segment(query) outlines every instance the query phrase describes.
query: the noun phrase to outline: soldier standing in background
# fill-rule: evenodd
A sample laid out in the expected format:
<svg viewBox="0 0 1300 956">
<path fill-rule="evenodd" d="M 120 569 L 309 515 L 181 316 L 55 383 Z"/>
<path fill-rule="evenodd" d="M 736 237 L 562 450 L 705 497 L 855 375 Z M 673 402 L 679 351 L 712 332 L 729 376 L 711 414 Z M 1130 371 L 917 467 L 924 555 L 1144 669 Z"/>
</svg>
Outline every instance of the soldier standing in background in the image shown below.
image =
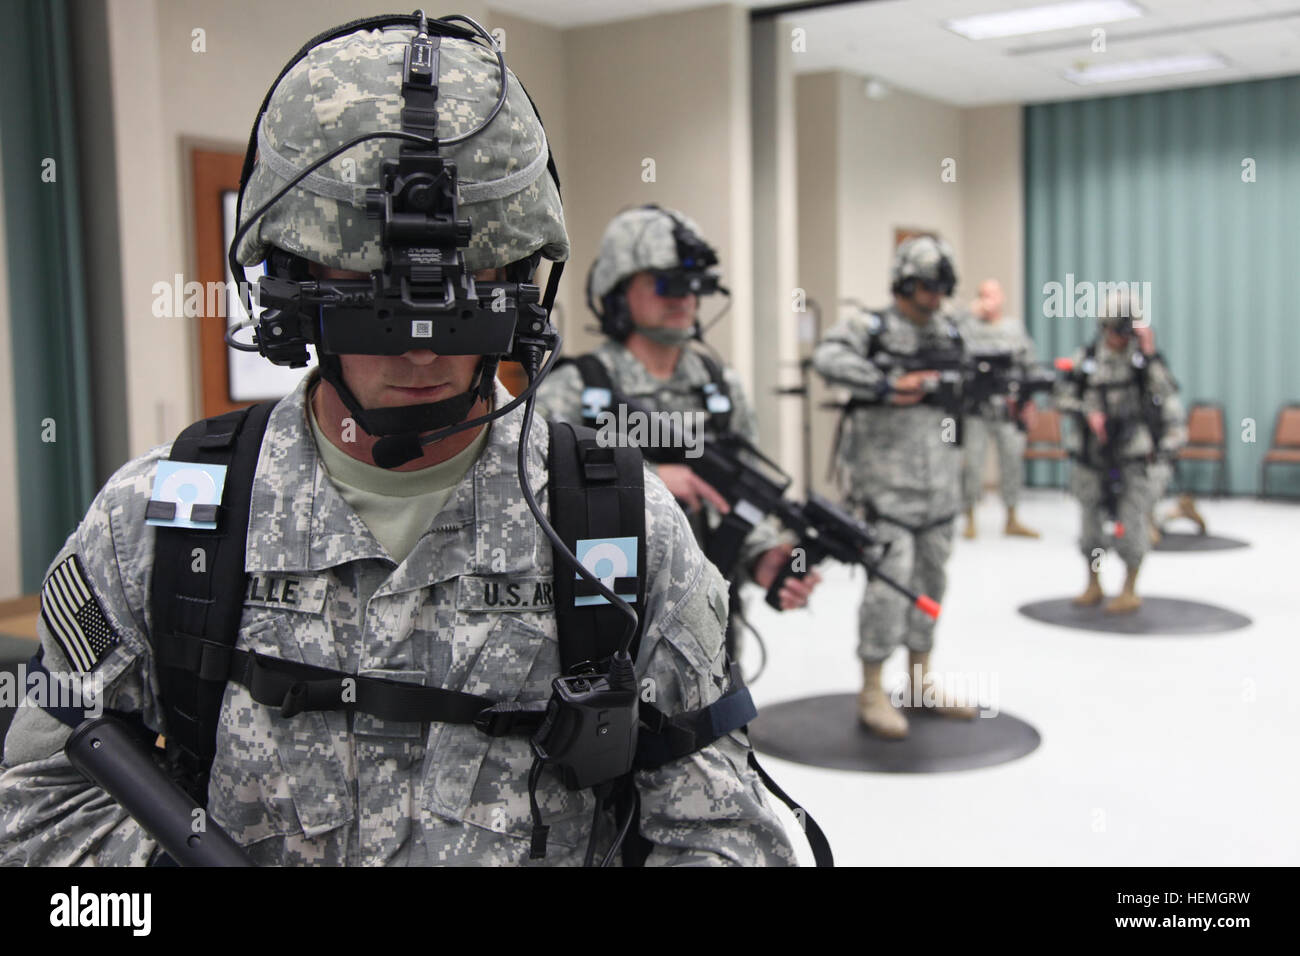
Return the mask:
<svg viewBox="0 0 1300 956">
<path fill-rule="evenodd" d="M 718 259 L 694 222 L 680 212 L 650 205 L 624 210 L 610 221 L 587 280 L 588 303 L 608 339 L 590 354 L 562 362 L 538 390 L 538 415 L 598 427 L 597 416 L 629 399 L 653 412 L 698 413 L 706 421 L 702 440 L 731 431 L 757 446 L 759 425 L 737 374 L 693 342 L 703 342 L 698 313 L 701 296 L 721 290 L 713 267 Z M 646 447 L 641 450 L 670 491 L 691 517 L 702 545 L 727 503 L 722 494 L 693 472 L 683 450 Z M 732 583 L 727 647 L 734 657 L 738 647 L 739 582 L 746 576 L 766 590 L 791 557 L 791 548 L 771 521 L 757 524 L 744 541 L 737 568 L 720 568 Z M 782 611 L 804 606 L 821 576 L 815 570 L 801 580 L 788 576 L 781 589 Z"/>
<path fill-rule="evenodd" d="M 863 510 L 888 548 L 880 569 L 940 602 L 946 586 L 945 564 L 952 550 L 954 518 L 958 509 L 961 457 L 950 412 L 934 402 L 940 373 L 927 368 L 903 372 L 891 358 L 915 357 L 929 350 L 951 350 L 961 342 L 955 322 L 940 309 L 957 284 L 949 245 L 944 241 L 923 235 L 906 241 L 897 250 L 891 273 L 893 304 L 879 312 L 862 312 L 846 318 L 827 333 L 813 354 L 813 366 L 831 386 L 848 387 L 852 395 L 842 418 L 836 452 L 837 469 L 847 502 Z M 896 739 L 908 734 L 907 718 L 893 706 L 882 686 L 883 663 L 901 643 L 908 647 L 913 699 L 926 687 L 940 714 L 967 719 L 975 717 L 975 708 L 950 702 L 929 673 L 934 622 L 878 580 L 868 580 L 860 608 L 858 654 L 863 663 L 863 688 L 859 701 L 859 719 L 871 732 Z"/>
<path fill-rule="evenodd" d="M 1107 548 L 1113 546 L 1127 567 L 1123 592 L 1104 606 L 1107 613 L 1135 612 L 1142 604 L 1135 587 L 1141 563 L 1151 544 L 1148 524 L 1157 484 L 1162 478 L 1159 461 L 1172 455 L 1186 441 L 1185 419 L 1175 383 L 1163 361 L 1143 348 L 1134 329 L 1133 314 L 1125 297 L 1115 297 L 1104 305 L 1098 320 L 1098 337 L 1075 354 L 1072 373 L 1057 387 L 1056 406 L 1076 421 L 1066 445 L 1076 465 L 1071 474 L 1071 490 L 1081 504 L 1080 548 L 1089 567 L 1086 590 L 1073 600 L 1075 606 L 1096 606 L 1104 600 L 1099 577 L 1099 559 Z"/>
<path fill-rule="evenodd" d="M 1031 426 L 1035 412 L 1032 400 L 1018 406 L 1006 396 L 994 396 L 973 414 L 968 414 L 964 421 L 962 490 L 965 515 L 964 538 L 976 538 L 975 509 L 981 494 L 983 469 L 990 435 L 997 449 L 1001 497 L 1006 509 L 1004 535 L 1040 538 L 1039 532 L 1023 525 L 1017 519 L 1016 510 L 1023 481 L 1023 457 L 1026 440 L 1024 428 Z M 1003 314 L 1005 295 L 997 279 L 987 279 L 980 284 L 973 312 L 962 317 L 960 329 L 967 348 L 972 351 L 1011 351 L 1017 364 L 1027 368 L 1036 358 L 1034 346 L 1021 320 Z"/>
</svg>

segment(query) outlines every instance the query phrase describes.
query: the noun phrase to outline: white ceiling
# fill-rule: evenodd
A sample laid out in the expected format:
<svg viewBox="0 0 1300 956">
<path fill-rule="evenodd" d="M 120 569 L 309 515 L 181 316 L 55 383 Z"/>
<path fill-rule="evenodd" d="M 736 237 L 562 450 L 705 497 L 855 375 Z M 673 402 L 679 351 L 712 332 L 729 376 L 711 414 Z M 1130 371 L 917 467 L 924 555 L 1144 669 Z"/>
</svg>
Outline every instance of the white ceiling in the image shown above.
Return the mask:
<svg viewBox="0 0 1300 956">
<path fill-rule="evenodd" d="M 1049 0 L 866 0 L 783 15 L 785 25 L 806 30 L 806 50 L 795 56 L 799 73 L 838 69 L 883 80 L 889 86 L 956 105 L 1029 102 L 1146 91 L 1300 73 L 1300 0 L 1137 0 L 1146 16 L 1106 25 L 1106 52 L 1093 53 L 1093 26 L 1001 39 L 971 41 L 944 28 L 943 22 L 954 17 L 1038 5 Z M 713 5 L 699 0 L 494 0 L 490 6 L 560 27 L 587 25 Z M 1063 79 L 1065 69 L 1086 65 L 1189 54 L 1216 54 L 1227 62 L 1227 68 L 1197 73 L 1082 86 Z M 774 5 L 770 0 L 740 0 L 739 5 L 760 8 Z"/>
</svg>

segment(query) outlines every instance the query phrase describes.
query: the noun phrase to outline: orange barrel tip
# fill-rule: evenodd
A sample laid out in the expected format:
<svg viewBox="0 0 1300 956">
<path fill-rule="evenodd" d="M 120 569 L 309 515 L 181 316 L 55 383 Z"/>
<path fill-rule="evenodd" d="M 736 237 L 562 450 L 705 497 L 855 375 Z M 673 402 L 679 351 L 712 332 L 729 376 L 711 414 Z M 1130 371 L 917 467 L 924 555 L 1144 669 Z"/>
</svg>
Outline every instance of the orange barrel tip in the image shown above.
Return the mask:
<svg viewBox="0 0 1300 956">
<path fill-rule="evenodd" d="M 1058 371 L 1065 372 L 1069 372 L 1073 371 L 1074 363 L 1072 358 L 1064 357 L 1054 359 L 1054 366 Z"/>
<path fill-rule="evenodd" d="M 918 596 L 915 602 L 915 606 L 922 612 L 933 619 L 937 619 L 941 610 L 941 605 L 928 596 L 923 594 Z"/>
</svg>

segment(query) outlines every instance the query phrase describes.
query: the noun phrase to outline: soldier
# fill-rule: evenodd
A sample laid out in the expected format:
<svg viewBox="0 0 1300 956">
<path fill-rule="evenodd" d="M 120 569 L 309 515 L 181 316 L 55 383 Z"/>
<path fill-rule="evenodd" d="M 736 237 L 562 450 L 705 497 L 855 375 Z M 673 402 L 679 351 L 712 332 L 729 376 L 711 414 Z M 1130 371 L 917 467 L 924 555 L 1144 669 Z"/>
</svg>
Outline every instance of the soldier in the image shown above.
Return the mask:
<svg viewBox="0 0 1300 956">
<path fill-rule="evenodd" d="M 496 356 L 448 354 L 413 347 L 397 354 L 335 354 L 317 343 L 321 366 L 271 410 L 252 482 L 245 562 L 249 581 L 235 648 L 255 677 L 304 674 L 275 705 L 233 671 L 224 691 L 206 795 L 208 813 L 261 865 L 523 864 L 538 845 L 538 816 L 548 864 L 581 863 L 597 805 L 593 790 L 567 789 L 549 764 L 535 782 L 537 806 L 530 808 L 530 768 L 537 766 L 526 736 L 504 733 L 516 701 L 540 717 L 566 647 L 551 582 L 572 574 L 530 513 L 520 483 L 547 484 L 548 430 L 541 422 L 526 437 L 527 476 L 517 470 L 526 418 L 495 379 Z M 473 224 L 452 239 L 465 270 L 452 288 L 474 295 L 472 281 L 529 282 L 541 256 L 562 262 L 570 249 L 543 128 L 525 92 L 487 40 L 445 21 L 430 21 L 431 43 L 419 14 L 375 19 L 318 36 L 276 82 L 258 129 L 258 156 L 242 199 L 237 259 L 247 266 L 270 258 L 273 271 L 299 291 L 333 276 L 381 285 L 400 226 L 375 204 L 388 228 L 366 215 L 366 186 L 399 201 L 380 178 L 381 161 L 407 162 L 391 131 L 426 130 L 410 161 L 425 164 L 430 132 L 459 166 L 461 210 Z M 157 626 L 149 581 L 174 569 L 155 567 L 154 476 L 170 452 L 164 445 L 126 464 L 106 484 L 56 558 L 42 596 L 41 645 L 47 670 L 99 680 L 103 706 L 140 720 L 150 736 L 182 734 L 158 688 L 178 661 Z M 0 860 L 8 864 L 141 864 L 160 861 L 157 843 L 120 807 L 72 769 L 62 751 L 70 729 L 45 710 L 23 707 L 14 719 L 0 770 Z M 694 543 L 689 526 L 661 481 L 647 473 L 644 490 L 644 597 L 636 676 L 664 716 L 706 707 L 728 687 L 724 666 L 725 584 Z M 749 742 L 739 731 L 634 776 L 648 864 L 791 864 L 792 846 L 747 765 Z M 507 702 L 469 719 L 398 719 L 311 698 L 321 688 L 349 683 L 427 698 Z M 383 133 L 343 152 L 276 202 L 289 180 L 352 139 Z M 446 334 L 445 322 L 465 337 L 492 309 L 473 317 L 440 319 L 411 336 Z M 444 209 L 453 199 L 415 192 L 413 207 Z M 473 426 L 423 445 L 418 438 L 457 421 Z M 613 845 L 612 814 L 602 810 L 600 852 Z M 438 99 L 415 98 L 430 85 L 417 72 L 432 63 Z M 435 284 L 456 272 L 416 272 L 415 281 Z M 370 320 L 361 339 L 374 340 L 382 323 Z M 523 303 L 531 286 L 517 285 L 509 297 Z"/>
<path fill-rule="evenodd" d="M 1142 605 L 1135 588 L 1139 569 L 1151 542 L 1148 525 L 1157 483 L 1161 478 L 1159 461 L 1174 454 L 1186 438 L 1185 419 L 1175 384 L 1164 363 L 1140 344 L 1126 296 L 1114 296 L 1104 303 L 1098 321 L 1098 338 L 1075 354 L 1072 373 L 1056 390 L 1057 407 L 1076 422 L 1066 445 L 1076 465 L 1071 474 L 1071 490 L 1081 504 L 1080 549 L 1089 567 L 1087 589 L 1072 601 L 1078 607 L 1096 606 L 1104 600 L 1099 577 L 1099 557 L 1112 545 L 1127 567 L 1123 591 L 1104 606 L 1109 613 L 1131 613 Z"/>
<path fill-rule="evenodd" d="M 907 240 L 897 249 L 891 273 L 893 305 L 879 312 L 854 314 L 829 331 L 813 353 L 814 368 L 832 385 L 849 387 L 852 396 L 841 420 L 836 452 L 839 476 L 848 502 L 862 508 L 888 546 L 881 570 L 939 602 L 947 581 L 944 568 L 952 547 L 954 521 L 958 506 L 961 454 L 950 413 L 933 403 L 940 372 L 925 368 L 921 356 L 928 350 L 961 348 L 960 335 L 953 320 L 940 307 L 956 285 L 951 249 L 945 241 L 923 236 Z M 909 732 L 907 718 L 893 706 L 882 687 L 883 663 L 900 644 L 907 644 L 914 701 L 923 694 L 942 715 L 970 720 L 976 709 L 953 702 L 940 688 L 930 671 L 934 622 L 881 582 L 868 580 L 859 614 L 859 655 L 863 663 L 864 685 L 859 701 L 859 719 L 868 729 L 884 737 L 901 738 Z M 897 360 L 915 356 L 921 368 L 903 372 Z"/>
<path fill-rule="evenodd" d="M 1006 511 L 1004 535 L 1040 538 L 1038 532 L 1021 524 L 1017 519 L 1016 510 L 1022 484 L 1023 458 L 1026 440 L 1024 428 L 1033 424 L 1034 406 L 1030 400 L 1018 407 L 1006 396 L 994 396 L 975 414 L 968 414 L 964 421 L 962 486 L 965 517 L 964 538 L 976 538 L 975 508 L 981 493 L 983 468 L 990 434 L 996 444 L 1001 495 Z M 972 316 L 965 316 L 960 328 L 967 347 L 973 350 L 1011 350 L 1019 364 L 1024 367 L 1035 361 L 1035 349 L 1021 321 L 1003 314 L 1004 296 L 1000 282 L 989 278 L 980 284 Z"/>
<path fill-rule="evenodd" d="M 712 268 L 718 260 L 693 221 L 676 211 L 652 205 L 621 211 L 607 226 L 598 255 L 588 275 L 587 299 L 607 338 L 592 354 L 560 366 L 539 391 L 538 408 L 548 417 L 596 425 L 598 415 L 629 398 L 654 413 L 697 413 L 706 423 L 702 441 L 732 430 L 755 445 L 758 439 L 757 419 L 735 372 L 691 342 L 702 341 L 698 312 L 700 296 L 721 290 Z M 725 497 L 691 470 L 689 456 L 681 449 L 643 448 L 672 495 L 691 514 L 702 545 L 710 527 L 729 508 Z M 791 556 L 791 547 L 770 523 L 758 523 L 744 541 L 737 568 L 721 568 L 731 581 L 732 626 L 728 630 L 729 651 L 736 654 L 739 583 L 746 575 L 766 590 Z M 804 606 L 821 576 L 814 571 L 803 578 L 787 577 L 780 594 L 783 611 Z M 604 404 L 591 398 L 600 394 Z"/>
</svg>

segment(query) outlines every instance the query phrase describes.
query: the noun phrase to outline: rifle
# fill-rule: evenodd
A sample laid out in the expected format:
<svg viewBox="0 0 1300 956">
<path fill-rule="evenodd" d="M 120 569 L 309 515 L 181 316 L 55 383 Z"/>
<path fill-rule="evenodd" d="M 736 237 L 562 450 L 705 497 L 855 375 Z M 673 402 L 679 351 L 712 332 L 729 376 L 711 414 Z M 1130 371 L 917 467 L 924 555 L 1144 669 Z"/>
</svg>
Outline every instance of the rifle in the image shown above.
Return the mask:
<svg viewBox="0 0 1300 956">
<path fill-rule="evenodd" d="M 875 361 L 884 369 L 897 368 L 905 372 L 931 370 L 939 372 L 938 384 L 927 395 L 927 400 L 948 412 L 957 421 L 957 444 L 962 444 L 964 416 L 978 413 L 993 397 L 1004 396 L 1018 404 L 1029 401 L 1035 393 L 1051 391 L 1059 378 L 1055 372 L 1044 366 L 1024 367 L 1011 349 L 969 350 L 955 346 L 921 351 L 904 355 L 880 352 Z M 1016 425 L 1023 430 L 1024 424 L 1017 415 Z"/>
<path fill-rule="evenodd" d="M 104 790 L 135 819 L 176 863 L 182 866 L 253 866 L 241 847 L 214 822 L 156 761 L 144 742 L 123 722 L 113 717 L 106 716 L 83 722 L 74 731 L 65 745 L 65 752 L 72 766 Z"/>
<path fill-rule="evenodd" d="M 793 480 L 742 436 L 729 433 L 704 442 L 700 457 L 689 462 L 691 469 L 721 493 L 732 507 L 707 539 L 706 556 L 720 568 L 733 568 L 746 535 L 767 516 L 772 516 L 797 536 L 803 560 L 782 568 L 766 593 L 767 604 L 780 610 L 780 588 L 788 577 L 802 577 L 827 557 L 846 563 L 862 565 L 870 578 L 876 578 L 906 597 L 911 604 L 932 618 L 938 618 L 941 606 L 928 596 L 914 592 L 879 569 L 886 548 L 868 525 L 814 492 L 803 503 L 784 496 Z"/>
</svg>

